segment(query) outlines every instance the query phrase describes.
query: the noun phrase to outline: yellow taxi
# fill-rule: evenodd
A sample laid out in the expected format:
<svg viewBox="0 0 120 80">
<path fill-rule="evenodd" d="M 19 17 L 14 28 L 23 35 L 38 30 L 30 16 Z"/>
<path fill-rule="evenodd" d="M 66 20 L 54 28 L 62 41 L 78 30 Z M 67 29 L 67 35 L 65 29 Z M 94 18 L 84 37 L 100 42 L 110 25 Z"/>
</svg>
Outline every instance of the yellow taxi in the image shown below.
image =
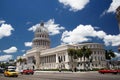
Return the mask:
<svg viewBox="0 0 120 80">
<path fill-rule="evenodd" d="M 4 76 L 7 77 L 13 76 L 14 77 L 18 77 L 18 72 L 17 72 L 13 69 L 8 69 L 4 71 Z"/>
</svg>

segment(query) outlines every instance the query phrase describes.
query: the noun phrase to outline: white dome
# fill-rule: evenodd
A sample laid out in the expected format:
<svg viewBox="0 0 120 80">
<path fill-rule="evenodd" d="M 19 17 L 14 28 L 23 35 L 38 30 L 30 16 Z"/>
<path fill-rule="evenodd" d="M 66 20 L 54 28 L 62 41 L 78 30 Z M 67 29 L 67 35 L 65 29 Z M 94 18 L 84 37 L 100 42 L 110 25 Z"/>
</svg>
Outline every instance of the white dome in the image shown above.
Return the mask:
<svg viewBox="0 0 120 80">
<path fill-rule="evenodd" d="M 33 48 L 37 48 L 35 47 L 42 49 L 40 50 L 44 49 L 48 49 L 50 46 L 50 41 L 48 31 L 46 27 L 44 27 L 44 23 L 42 23 L 36 28 L 35 32 L 35 36 L 33 40 L 33 46 L 32 44 Z"/>
<path fill-rule="evenodd" d="M 48 35 L 48 31 L 46 27 L 44 27 L 44 23 L 42 23 L 36 28 L 35 33 L 35 34 L 40 33 L 44 33 L 42 34 L 47 33 Z"/>
</svg>

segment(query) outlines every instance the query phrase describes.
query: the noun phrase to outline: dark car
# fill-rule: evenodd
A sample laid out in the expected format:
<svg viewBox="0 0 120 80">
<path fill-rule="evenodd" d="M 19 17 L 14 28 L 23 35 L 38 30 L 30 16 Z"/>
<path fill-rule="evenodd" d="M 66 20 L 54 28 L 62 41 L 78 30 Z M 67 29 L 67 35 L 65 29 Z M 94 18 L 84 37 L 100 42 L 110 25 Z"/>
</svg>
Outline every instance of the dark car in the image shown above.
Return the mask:
<svg viewBox="0 0 120 80">
<path fill-rule="evenodd" d="M 119 72 L 116 70 L 104 69 L 97 71 L 102 74 L 107 73 L 117 74 Z"/>
<path fill-rule="evenodd" d="M 27 70 L 24 70 L 20 73 L 23 74 L 29 74 L 33 75 L 34 74 L 34 70 L 30 69 L 25 69 Z"/>
<path fill-rule="evenodd" d="M 0 73 L 4 73 L 4 69 L 2 68 L 0 68 Z"/>
</svg>

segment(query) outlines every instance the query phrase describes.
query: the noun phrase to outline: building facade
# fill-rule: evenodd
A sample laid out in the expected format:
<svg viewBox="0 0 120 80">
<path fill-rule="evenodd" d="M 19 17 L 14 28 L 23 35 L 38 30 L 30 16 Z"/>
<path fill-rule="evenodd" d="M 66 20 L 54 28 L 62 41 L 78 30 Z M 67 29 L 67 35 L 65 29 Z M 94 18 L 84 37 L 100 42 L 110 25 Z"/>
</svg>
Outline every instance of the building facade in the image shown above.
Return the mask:
<svg viewBox="0 0 120 80">
<path fill-rule="evenodd" d="M 96 43 L 87 43 L 75 44 L 71 45 L 67 44 L 60 45 L 54 48 L 50 48 L 50 41 L 48 33 L 48 30 L 44 27 L 44 23 L 41 23 L 39 27 L 38 26 L 35 32 L 35 36 L 32 42 L 33 42 L 32 49 L 27 51 L 26 54 L 27 55 L 21 58 L 26 58 L 27 62 L 26 66 L 28 67 L 26 68 L 42 69 L 40 70 L 47 69 L 60 69 L 58 68 L 65 69 L 71 69 L 73 66 L 71 66 L 72 62 L 71 64 L 71 58 L 68 54 L 68 49 L 72 48 L 75 49 L 80 49 L 84 46 L 85 46 L 91 49 L 92 51 L 92 55 L 89 57 L 93 60 L 92 61 L 91 63 L 88 59 L 85 59 L 85 61 L 84 60 L 83 58 L 79 59 L 81 58 L 76 59 L 74 62 L 74 68 L 80 69 L 84 69 L 84 62 L 85 62 L 89 62 L 90 63 L 89 67 L 90 69 L 95 68 L 102 68 L 106 66 L 105 52 L 104 47 L 102 44 Z M 58 60 L 61 59 L 61 61 Z M 19 65 L 18 65 L 19 67 L 21 66 Z M 87 64 L 86 66 L 88 66 Z"/>
</svg>

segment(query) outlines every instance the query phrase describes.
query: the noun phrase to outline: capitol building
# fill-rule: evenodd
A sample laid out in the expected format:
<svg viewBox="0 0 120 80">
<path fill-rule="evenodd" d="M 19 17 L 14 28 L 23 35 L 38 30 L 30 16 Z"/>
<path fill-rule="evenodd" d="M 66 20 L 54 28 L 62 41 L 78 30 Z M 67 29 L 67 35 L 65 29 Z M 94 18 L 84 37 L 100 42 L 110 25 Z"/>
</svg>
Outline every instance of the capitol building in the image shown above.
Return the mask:
<svg viewBox="0 0 120 80">
<path fill-rule="evenodd" d="M 25 63 L 21 64 L 17 63 L 17 67 L 20 71 L 20 69 L 24 69 L 26 66 L 26 68 L 35 69 L 43 70 L 46 69 L 59 69 L 57 68 L 66 69 L 71 69 L 72 65 L 71 67 L 71 58 L 68 54 L 68 49 L 80 49 L 84 46 L 85 46 L 91 49 L 92 53 L 90 57 L 91 59 L 92 57 L 92 61 L 89 68 L 91 69 L 96 68 L 102 68 L 106 66 L 105 52 L 104 45 L 97 43 L 88 43 L 72 44 L 62 44 L 56 47 L 52 48 L 50 48 L 50 42 L 48 30 L 44 27 L 44 23 L 41 23 L 39 27 L 37 27 L 35 33 L 34 32 L 34 37 L 32 41 L 32 49 L 31 49 L 27 51 L 25 56 L 21 56 L 21 58 L 25 58 L 27 61 L 26 65 Z M 75 60 L 74 64 L 74 68 L 80 69 L 84 69 L 84 62 L 87 61 L 87 59 L 84 61 L 83 57 L 82 59 L 80 59 L 79 58 Z M 60 63 L 59 58 L 61 58 L 61 62 Z"/>
</svg>

